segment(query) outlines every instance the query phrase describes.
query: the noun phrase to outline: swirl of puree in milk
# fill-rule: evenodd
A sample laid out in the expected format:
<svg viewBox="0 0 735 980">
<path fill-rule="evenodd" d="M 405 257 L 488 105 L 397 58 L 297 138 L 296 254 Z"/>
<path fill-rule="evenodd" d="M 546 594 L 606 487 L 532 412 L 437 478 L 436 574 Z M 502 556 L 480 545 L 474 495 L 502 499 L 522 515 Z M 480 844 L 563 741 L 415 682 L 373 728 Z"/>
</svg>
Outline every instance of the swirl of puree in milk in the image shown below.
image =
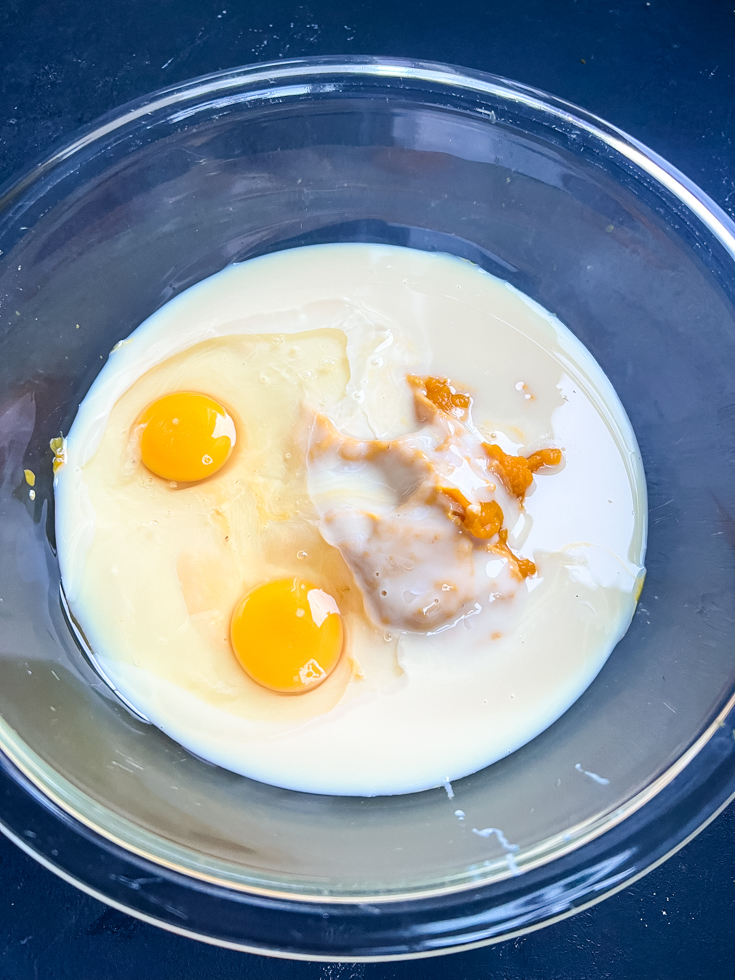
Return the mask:
<svg viewBox="0 0 735 980">
<path fill-rule="evenodd" d="M 229 267 L 171 300 L 117 346 L 81 404 L 57 461 L 55 483 L 58 552 L 67 604 L 104 674 L 130 704 L 186 749 L 229 770 L 282 787 L 315 793 L 364 796 L 421 791 L 471 773 L 515 751 L 557 719 L 589 685 L 631 621 L 642 581 L 646 530 L 645 482 L 634 432 L 610 383 L 587 350 L 560 322 L 514 288 L 461 259 L 404 248 L 361 243 L 294 248 Z"/>
</svg>

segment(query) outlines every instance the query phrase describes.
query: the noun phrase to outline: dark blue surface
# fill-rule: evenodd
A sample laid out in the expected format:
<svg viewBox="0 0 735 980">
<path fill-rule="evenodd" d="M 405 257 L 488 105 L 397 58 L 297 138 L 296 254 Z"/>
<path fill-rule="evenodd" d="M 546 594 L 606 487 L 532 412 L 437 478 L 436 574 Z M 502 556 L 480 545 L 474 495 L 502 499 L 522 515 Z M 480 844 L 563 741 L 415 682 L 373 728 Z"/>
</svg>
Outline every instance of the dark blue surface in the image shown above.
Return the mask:
<svg viewBox="0 0 735 980">
<path fill-rule="evenodd" d="M 390 964 L 326 965 L 280 961 L 211 947 L 158 930 L 83 895 L 36 864 L 0 836 L 0 872 L 4 886 L 0 903 L 0 977 L 4 980 L 233 980 L 437 980 L 446 976 L 456 980 L 730 980 L 735 974 L 735 854 L 735 808 L 731 807 L 688 846 L 640 882 L 590 910 L 520 939 L 449 957 Z"/>
<path fill-rule="evenodd" d="M 372 53 L 448 61 L 512 77 L 578 103 L 632 133 L 683 170 L 735 218 L 735 1 L 637 0 L 529 0 L 455 3 L 400 0 L 381 4 L 321 0 L 313 3 L 171 0 L 78 0 L 34 2 L 1 1 L 0 15 L 0 180 L 4 180 L 75 128 L 127 100 L 188 77 L 252 61 L 317 54 Z M 735 813 L 732 807 L 687 848 L 639 883 L 589 911 L 521 940 L 458 956 L 414 963 L 356 966 L 290 964 L 224 951 L 166 934 L 102 906 L 53 877 L 5 841 L 0 839 L 0 873 L 5 886 L 0 895 L 0 979 L 149 980 L 228 978 L 365 978 L 369 980 L 442 976 L 512 980 L 639 980 L 732 980 L 735 973 Z"/>
</svg>

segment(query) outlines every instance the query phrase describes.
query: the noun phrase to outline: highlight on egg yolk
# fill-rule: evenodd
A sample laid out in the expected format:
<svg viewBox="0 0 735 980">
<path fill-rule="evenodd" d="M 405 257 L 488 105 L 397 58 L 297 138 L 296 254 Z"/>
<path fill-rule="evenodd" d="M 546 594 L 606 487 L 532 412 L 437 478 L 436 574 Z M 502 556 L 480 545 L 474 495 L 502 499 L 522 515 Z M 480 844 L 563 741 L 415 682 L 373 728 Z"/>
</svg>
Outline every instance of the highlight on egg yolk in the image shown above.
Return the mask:
<svg viewBox="0 0 735 980">
<path fill-rule="evenodd" d="M 197 392 L 181 391 L 163 396 L 148 406 L 138 418 L 136 425 L 142 427 L 141 440 L 141 458 L 146 467 L 158 476 L 166 480 L 185 483 L 203 480 L 218 471 L 228 459 L 236 442 L 236 432 L 234 422 L 223 406 L 209 396 Z"/>
<path fill-rule="evenodd" d="M 236 606 L 231 623 L 231 643 L 238 661 L 251 678 L 266 688 L 283 693 L 303 693 L 318 686 L 336 667 L 343 645 L 342 618 L 334 597 L 299 577 L 267 582 L 251 590 Z"/>
</svg>

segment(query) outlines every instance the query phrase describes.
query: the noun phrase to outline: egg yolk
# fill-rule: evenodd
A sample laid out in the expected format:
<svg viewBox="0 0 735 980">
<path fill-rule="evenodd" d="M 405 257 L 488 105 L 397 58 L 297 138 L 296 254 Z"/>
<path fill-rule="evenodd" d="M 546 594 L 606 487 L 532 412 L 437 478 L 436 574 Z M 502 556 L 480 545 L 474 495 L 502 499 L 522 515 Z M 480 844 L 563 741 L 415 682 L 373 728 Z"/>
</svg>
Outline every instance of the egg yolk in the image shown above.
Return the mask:
<svg viewBox="0 0 735 980">
<path fill-rule="evenodd" d="M 342 618 L 335 600 L 332 596 L 302 578 L 292 578 L 268 582 L 253 589 L 237 604 L 231 622 L 231 643 L 238 661 L 253 680 L 265 687 L 281 693 L 302 693 L 319 685 L 334 669 L 339 659 L 343 642 Z"/>
<path fill-rule="evenodd" d="M 143 411 L 136 424 L 142 427 L 141 442 L 141 458 L 146 467 L 162 479 L 178 482 L 193 482 L 202 480 L 218 471 L 228 459 L 236 442 L 236 432 L 234 422 L 223 406 L 213 399 L 201 393 L 182 391 L 166 395 L 156 400 Z"/>
</svg>

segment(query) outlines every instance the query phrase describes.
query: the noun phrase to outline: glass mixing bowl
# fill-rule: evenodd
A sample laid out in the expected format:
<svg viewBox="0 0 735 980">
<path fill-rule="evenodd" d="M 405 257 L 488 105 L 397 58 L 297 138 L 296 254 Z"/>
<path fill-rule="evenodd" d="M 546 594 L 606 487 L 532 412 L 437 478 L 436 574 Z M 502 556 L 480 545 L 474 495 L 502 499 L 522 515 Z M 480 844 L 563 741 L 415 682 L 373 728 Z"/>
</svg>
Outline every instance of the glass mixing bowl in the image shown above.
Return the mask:
<svg viewBox="0 0 735 980">
<path fill-rule="evenodd" d="M 171 929 L 233 947 L 288 956 L 349 960 L 423 955 L 505 938 L 574 911 L 618 889 L 671 853 L 724 805 L 735 789 L 733 620 L 735 603 L 735 226 L 697 187 L 636 141 L 574 106 L 500 78 L 438 65 L 373 58 L 335 58 L 263 65 L 208 76 L 132 103 L 88 128 L 5 189 L 0 201 L 0 747 L 2 751 L 0 818 L 7 833 L 45 864 L 103 900 Z M 452 801 L 444 788 L 395 798 L 334 798 L 287 791 L 234 775 L 201 761 L 132 714 L 89 664 L 64 615 L 55 554 L 50 440 L 68 429 L 77 407 L 112 347 L 171 297 L 231 262 L 298 245 L 337 241 L 383 242 L 460 255 L 513 284 L 560 318 L 590 349 L 616 387 L 638 436 L 648 480 L 650 521 L 646 584 L 631 628 L 584 696 L 548 730 L 505 760 L 455 783 Z M 503 837 L 472 834 L 472 828 L 499 827 Z M 32 495 L 23 470 L 36 474 Z"/>
</svg>

